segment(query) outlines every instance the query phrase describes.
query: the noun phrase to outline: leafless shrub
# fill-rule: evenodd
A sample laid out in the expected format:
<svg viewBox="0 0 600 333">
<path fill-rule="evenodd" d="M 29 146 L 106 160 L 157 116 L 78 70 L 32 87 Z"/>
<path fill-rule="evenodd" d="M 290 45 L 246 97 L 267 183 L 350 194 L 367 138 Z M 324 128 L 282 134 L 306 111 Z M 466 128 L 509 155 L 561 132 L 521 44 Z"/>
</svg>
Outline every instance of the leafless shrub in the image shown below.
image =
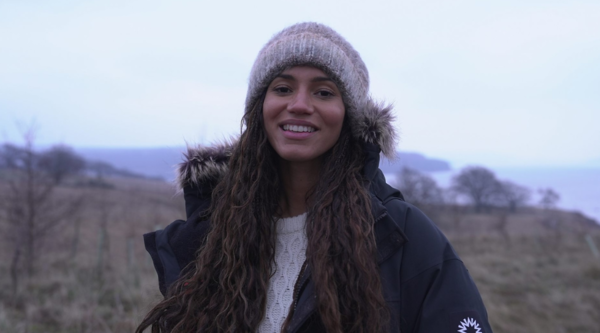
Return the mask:
<svg viewBox="0 0 600 333">
<path fill-rule="evenodd" d="M 498 189 L 498 180 L 493 172 L 483 167 L 475 166 L 471 166 L 461 170 L 458 175 L 454 176 L 452 180 L 452 190 L 468 198 L 474 206 L 476 212 L 489 212 L 496 198 Z"/>
<path fill-rule="evenodd" d="M 403 194 L 406 201 L 418 207 L 431 217 L 436 215 L 443 204 L 444 204 L 443 191 L 437 184 L 435 180 L 429 176 L 414 169 L 404 167 L 398 176 L 396 184 L 394 184 Z"/>
<path fill-rule="evenodd" d="M 11 231 L 5 234 L 5 240 L 13 244 L 10 271 L 14 293 L 18 290 L 18 285 L 22 271 L 30 278 L 36 273 L 36 266 L 43 249 L 43 240 L 49 236 L 58 226 L 71 218 L 80 208 L 83 202 L 83 197 L 71 197 L 64 195 L 57 195 L 58 181 L 62 180 L 70 170 L 51 166 L 55 151 L 45 155 L 37 153 L 34 149 L 34 132 L 31 128 L 23 133 L 24 145 L 20 146 L 5 143 L 0 151 L 1 171 L 4 176 L 4 190 L 0 199 L 0 208 L 7 223 L 7 229 Z"/>
<path fill-rule="evenodd" d="M 498 201 L 499 206 L 507 208 L 509 213 L 516 213 L 517 209 L 525 206 L 529 202 L 531 195 L 531 191 L 527 188 L 509 181 L 498 181 L 497 186 L 496 197 Z"/>
<path fill-rule="evenodd" d="M 38 163 L 40 169 L 46 172 L 46 173 L 54 182 L 58 184 L 62 182 L 66 176 L 80 174 L 84 169 L 86 164 L 84 159 L 75 153 L 72 148 L 64 145 L 57 145 L 39 154 Z"/>
<path fill-rule="evenodd" d="M 497 179 L 495 174 L 490 170 L 483 167 L 475 166 L 463 168 L 459 174 L 453 177 L 452 182 L 452 190 L 468 199 L 473 205 L 476 213 L 487 212 L 491 212 L 493 208 L 507 209 L 509 213 L 515 213 L 517 209 L 523 207 L 529 202 L 531 195 L 531 191 L 527 188 L 509 181 L 504 181 Z"/>
<path fill-rule="evenodd" d="M 542 208 L 547 210 L 555 208 L 560 199 L 560 195 L 552 189 L 550 188 L 545 188 L 543 189 L 539 189 L 539 191 L 538 191 L 541 196 L 539 203 Z"/>
<path fill-rule="evenodd" d="M 561 220 L 560 216 L 556 212 L 556 206 L 560 199 L 560 195 L 551 188 L 546 188 L 538 190 L 540 195 L 541 195 L 539 203 L 543 210 L 539 219 L 540 224 L 549 232 L 555 237 L 552 241 L 555 245 L 560 245 L 562 241 Z"/>
</svg>

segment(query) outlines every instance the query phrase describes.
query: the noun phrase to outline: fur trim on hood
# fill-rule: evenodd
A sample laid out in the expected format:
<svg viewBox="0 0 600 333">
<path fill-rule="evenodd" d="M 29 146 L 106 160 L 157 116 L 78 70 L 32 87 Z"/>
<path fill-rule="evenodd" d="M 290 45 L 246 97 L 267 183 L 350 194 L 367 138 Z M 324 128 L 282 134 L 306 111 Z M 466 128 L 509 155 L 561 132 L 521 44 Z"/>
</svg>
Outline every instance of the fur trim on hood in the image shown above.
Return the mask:
<svg viewBox="0 0 600 333">
<path fill-rule="evenodd" d="M 213 146 L 205 146 L 199 145 L 195 147 L 188 146 L 184 156 L 184 161 L 178 166 L 176 184 L 181 189 L 188 185 L 210 184 L 215 186 L 228 169 L 228 163 L 238 139 L 231 139 Z M 365 109 L 359 113 L 352 129 L 353 136 L 365 142 L 377 145 L 388 159 L 393 159 L 395 155 L 397 136 L 393 125 L 394 117 L 391 105 L 380 104 L 370 101 Z"/>
</svg>

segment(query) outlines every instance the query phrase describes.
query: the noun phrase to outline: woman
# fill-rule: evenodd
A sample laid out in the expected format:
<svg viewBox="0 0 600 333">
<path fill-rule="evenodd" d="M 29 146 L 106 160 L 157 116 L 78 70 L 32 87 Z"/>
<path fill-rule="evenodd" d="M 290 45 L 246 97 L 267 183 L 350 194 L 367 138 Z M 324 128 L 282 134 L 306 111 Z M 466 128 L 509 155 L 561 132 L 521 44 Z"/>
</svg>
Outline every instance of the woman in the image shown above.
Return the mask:
<svg viewBox="0 0 600 333">
<path fill-rule="evenodd" d="M 270 40 L 260 52 L 251 72 L 243 123 L 245 127 L 238 141 L 214 147 L 190 148 L 180 169 L 178 181 L 184 191 L 187 219 L 176 221 L 163 230 L 145 235 L 146 247 L 153 259 L 165 299 L 153 308 L 137 330 L 152 326 L 154 332 L 468 332 L 491 332 L 482 300 L 466 269 L 444 236 L 419 210 L 404 201 L 400 192 L 388 185 L 378 167 L 380 151 L 389 156 L 394 154 L 395 140 L 391 109 L 370 101 L 368 72 L 358 53 L 338 34 L 326 26 L 314 23 L 301 23 L 285 29 Z"/>
</svg>

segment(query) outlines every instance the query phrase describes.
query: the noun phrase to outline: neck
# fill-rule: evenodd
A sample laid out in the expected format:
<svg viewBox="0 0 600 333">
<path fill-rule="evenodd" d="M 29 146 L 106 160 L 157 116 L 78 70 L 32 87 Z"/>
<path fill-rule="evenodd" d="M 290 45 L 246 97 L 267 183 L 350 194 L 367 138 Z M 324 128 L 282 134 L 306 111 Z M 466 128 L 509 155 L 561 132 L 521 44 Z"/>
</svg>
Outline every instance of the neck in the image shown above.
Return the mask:
<svg viewBox="0 0 600 333">
<path fill-rule="evenodd" d="M 280 201 L 280 205 L 282 209 L 282 217 L 289 217 L 299 215 L 305 212 L 307 209 L 306 205 L 308 200 L 307 195 L 310 190 L 314 188 L 318 180 L 322 162 L 320 159 L 306 162 L 291 162 L 280 159 L 280 172 L 284 191 L 283 196 Z"/>
</svg>

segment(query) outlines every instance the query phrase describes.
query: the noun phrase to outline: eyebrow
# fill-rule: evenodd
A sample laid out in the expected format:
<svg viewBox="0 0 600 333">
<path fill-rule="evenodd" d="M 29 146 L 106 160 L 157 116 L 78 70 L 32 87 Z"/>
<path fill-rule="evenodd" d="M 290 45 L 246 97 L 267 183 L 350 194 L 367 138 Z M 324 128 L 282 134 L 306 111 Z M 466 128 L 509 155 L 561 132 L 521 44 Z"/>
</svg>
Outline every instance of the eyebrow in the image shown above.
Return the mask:
<svg viewBox="0 0 600 333">
<path fill-rule="evenodd" d="M 333 82 L 333 80 L 328 77 L 324 77 L 320 76 L 312 79 L 311 82 L 321 82 L 328 81 Z M 289 80 L 296 81 L 296 78 L 291 75 L 287 74 L 280 74 L 275 77 Z"/>
</svg>

